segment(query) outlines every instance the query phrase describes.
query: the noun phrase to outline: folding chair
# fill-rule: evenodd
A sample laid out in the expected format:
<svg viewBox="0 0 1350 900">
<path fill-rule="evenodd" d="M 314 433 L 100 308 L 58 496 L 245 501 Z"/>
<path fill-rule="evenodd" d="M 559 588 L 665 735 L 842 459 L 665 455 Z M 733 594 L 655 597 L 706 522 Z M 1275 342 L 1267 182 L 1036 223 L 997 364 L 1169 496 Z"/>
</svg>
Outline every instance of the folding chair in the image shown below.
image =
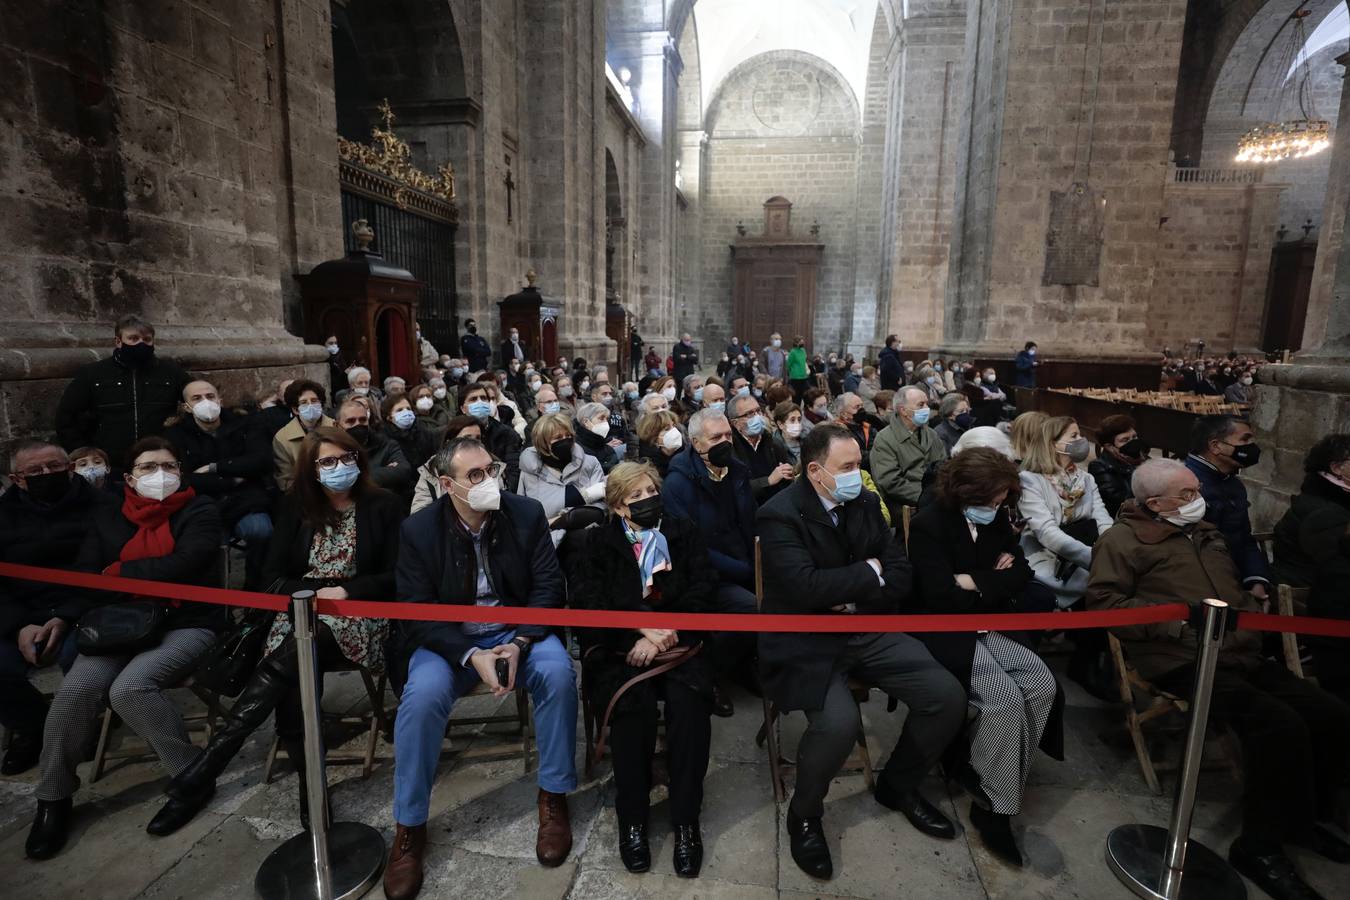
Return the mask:
<svg viewBox="0 0 1350 900">
<path fill-rule="evenodd" d="M 385 673 L 381 673 L 377 681 L 367 667 L 348 662 L 344 665 L 326 670 L 325 674 L 356 671 L 360 673 L 371 705 L 370 713 L 355 715 L 332 714 L 324 713 L 324 723 L 342 726 L 359 724 L 366 733 L 365 750 L 361 753 L 336 753 L 327 755 L 324 762 L 328 765 L 349 765 L 362 764 L 364 779 L 371 775 L 376 757 L 376 748 L 381 731 L 392 741 L 392 724 L 385 710 L 384 699 L 387 677 Z M 275 765 L 279 755 L 290 756 L 281 744 L 278 736 L 274 735 L 266 758 L 263 783 L 272 783 Z"/>
<path fill-rule="evenodd" d="M 1163 793 L 1157 773 L 1171 771 L 1179 766 L 1171 761 L 1157 762 L 1153 760 L 1144 726 L 1157 719 L 1173 713 L 1185 714 L 1189 708 L 1188 700 L 1159 688 L 1139 675 L 1137 671 L 1127 663 L 1122 646 L 1116 637 L 1108 632 L 1109 649 L 1118 675 L 1121 701 L 1125 709 L 1125 727 L 1131 738 L 1143 776 L 1149 788 L 1156 794 Z M 1225 729 L 1221 735 L 1224 759 L 1219 761 L 1226 764 L 1235 781 L 1241 783 L 1241 771 L 1238 761 L 1238 752 L 1232 735 Z"/>
<path fill-rule="evenodd" d="M 136 748 L 110 749 L 110 742 L 119 721 L 111 707 L 107 706 L 104 710 L 89 780 L 91 784 L 99 780 L 103 775 L 109 761 L 144 761 L 157 758 L 146 744 Z M 218 693 L 198 685 L 190 677 L 175 687 L 190 690 L 206 707 L 206 712 L 184 716 L 184 720 L 190 734 L 203 733 L 208 742 L 214 733 L 216 719 L 222 719 L 225 713 Z"/>
<path fill-rule="evenodd" d="M 768 697 L 766 692 L 762 699 L 763 709 L 763 722 L 756 736 L 756 745 L 763 747 L 767 741 L 770 772 L 776 802 L 781 803 L 787 798 L 783 775 L 785 770 L 794 767 L 795 763 L 782 757 L 780 749 L 780 712 Z M 861 710 L 859 710 L 860 726 L 856 737 L 857 751 L 841 771 L 861 772 L 870 791 L 875 789 L 875 778 L 866 739 L 865 727 L 861 723 Z M 756 611 L 761 611 L 764 596 L 760 539 L 756 536 L 754 550 Z M 848 690 L 859 707 L 869 698 L 871 687 L 850 676 L 848 680 Z"/>
<path fill-rule="evenodd" d="M 482 725 L 493 725 L 507 723 L 515 725 L 512 731 L 519 741 L 524 773 L 528 774 L 531 770 L 534 741 L 532 715 L 528 696 L 518 677 L 514 692 L 515 702 L 514 713 L 479 716 L 457 717 L 453 715 L 447 723 L 446 737 L 451 738 L 451 729 Z M 487 684 L 479 682 L 465 697 L 491 695 L 492 690 Z"/>
<path fill-rule="evenodd" d="M 1309 588 L 1296 588 L 1280 583 L 1277 587 L 1277 613 L 1282 616 L 1294 616 L 1301 610 L 1306 610 L 1306 606 Z M 1281 636 L 1283 655 L 1287 668 L 1299 678 L 1307 678 L 1303 666 L 1302 651 L 1298 643 L 1298 636 L 1291 632 L 1282 632 Z"/>
</svg>

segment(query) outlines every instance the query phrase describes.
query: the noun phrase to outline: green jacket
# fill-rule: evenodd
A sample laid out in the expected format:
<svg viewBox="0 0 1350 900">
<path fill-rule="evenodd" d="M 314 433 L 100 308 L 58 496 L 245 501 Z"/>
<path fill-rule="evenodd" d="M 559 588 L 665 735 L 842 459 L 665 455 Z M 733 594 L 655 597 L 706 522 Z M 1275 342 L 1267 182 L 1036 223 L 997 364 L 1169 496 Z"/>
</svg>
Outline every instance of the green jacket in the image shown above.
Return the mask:
<svg viewBox="0 0 1350 900">
<path fill-rule="evenodd" d="M 916 506 L 922 489 L 922 478 L 929 465 L 947 458 L 944 446 L 934 430 L 925 425 L 912 431 L 897 415 L 877 436 L 870 455 L 871 474 L 883 498 L 889 507 L 893 521 L 900 521 L 900 507 L 904 505 Z"/>
<path fill-rule="evenodd" d="M 794 347 L 789 352 L 787 358 L 787 376 L 789 380 L 806 380 L 809 376 L 807 355 L 804 347 Z"/>
</svg>

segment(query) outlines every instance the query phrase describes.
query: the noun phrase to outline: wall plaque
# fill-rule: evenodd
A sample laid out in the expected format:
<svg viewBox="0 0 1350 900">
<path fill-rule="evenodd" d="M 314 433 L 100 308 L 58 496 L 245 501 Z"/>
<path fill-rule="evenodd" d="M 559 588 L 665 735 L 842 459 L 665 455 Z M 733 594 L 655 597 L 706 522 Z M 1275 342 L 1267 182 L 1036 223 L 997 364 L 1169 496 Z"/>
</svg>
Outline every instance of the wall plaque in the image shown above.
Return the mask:
<svg viewBox="0 0 1350 900">
<path fill-rule="evenodd" d="M 1050 195 L 1050 212 L 1046 240 L 1046 259 L 1042 284 L 1098 286 L 1106 200 L 1104 192 L 1092 190 L 1085 183 L 1072 183 L 1068 191 L 1052 191 Z"/>
</svg>

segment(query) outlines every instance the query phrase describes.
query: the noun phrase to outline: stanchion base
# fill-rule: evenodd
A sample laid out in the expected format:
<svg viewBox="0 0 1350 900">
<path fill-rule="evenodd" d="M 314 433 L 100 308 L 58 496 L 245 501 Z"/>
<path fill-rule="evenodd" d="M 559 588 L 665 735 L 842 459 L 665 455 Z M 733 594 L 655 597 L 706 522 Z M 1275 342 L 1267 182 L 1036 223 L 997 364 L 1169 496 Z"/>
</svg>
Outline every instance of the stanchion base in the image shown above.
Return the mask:
<svg viewBox="0 0 1350 900">
<path fill-rule="evenodd" d="M 335 822 L 329 826 L 328 840 L 333 900 L 354 900 L 364 895 L 378 883 L 385 862 L 386 848 L 380 832 L 371 826 L 355 822 Z M 308 832 L 302 832 L 279 846 L 264 860 L 255 877 L 255 893 L 263 900 L 317 900 L 318 894 L 314 870 L 313 840 Z"/>
<path fill-rule="evenodd" d="M 1167 830 L 1156 826 L 1135 824 L 1120 826 L 1112 830 L 1107 838 L 1106 853 L 1108 865 L 1125 886 L 1138 896 L 1147 900 L 1167 900 L 1161 889 L 1161 877 L 1168 835 Z M 1187 845 L 1180 895 L 1181 900 L 1245 900 L 1247 893 L 1243 879 L 1223 858 L 1192 838 Z"/>
</svg>

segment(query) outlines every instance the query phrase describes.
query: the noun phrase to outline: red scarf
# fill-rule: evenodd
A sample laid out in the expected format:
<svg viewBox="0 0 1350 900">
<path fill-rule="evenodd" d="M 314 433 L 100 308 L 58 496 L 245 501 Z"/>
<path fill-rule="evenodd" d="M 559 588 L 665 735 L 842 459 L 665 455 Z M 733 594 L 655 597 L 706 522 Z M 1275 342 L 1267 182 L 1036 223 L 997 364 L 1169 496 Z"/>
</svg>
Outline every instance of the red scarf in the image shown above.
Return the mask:
<svg viewBox="0 0 1350 900">
<path fill-rule="evenodd" d="M 119 575 L 122 563 L 138 560 L 166 556 L 173 552 L 175 544 L 170 525 L 170 518 L 182 509 L 196 496 L 192 487 L 179 491 L 160 501 L 142 497 L 127 485 L 121 510 L 122 514 L 137 527 L 137 531 L 123 547 L 117 560 L 105 569 L 105 574 Z"/>
</svg>

